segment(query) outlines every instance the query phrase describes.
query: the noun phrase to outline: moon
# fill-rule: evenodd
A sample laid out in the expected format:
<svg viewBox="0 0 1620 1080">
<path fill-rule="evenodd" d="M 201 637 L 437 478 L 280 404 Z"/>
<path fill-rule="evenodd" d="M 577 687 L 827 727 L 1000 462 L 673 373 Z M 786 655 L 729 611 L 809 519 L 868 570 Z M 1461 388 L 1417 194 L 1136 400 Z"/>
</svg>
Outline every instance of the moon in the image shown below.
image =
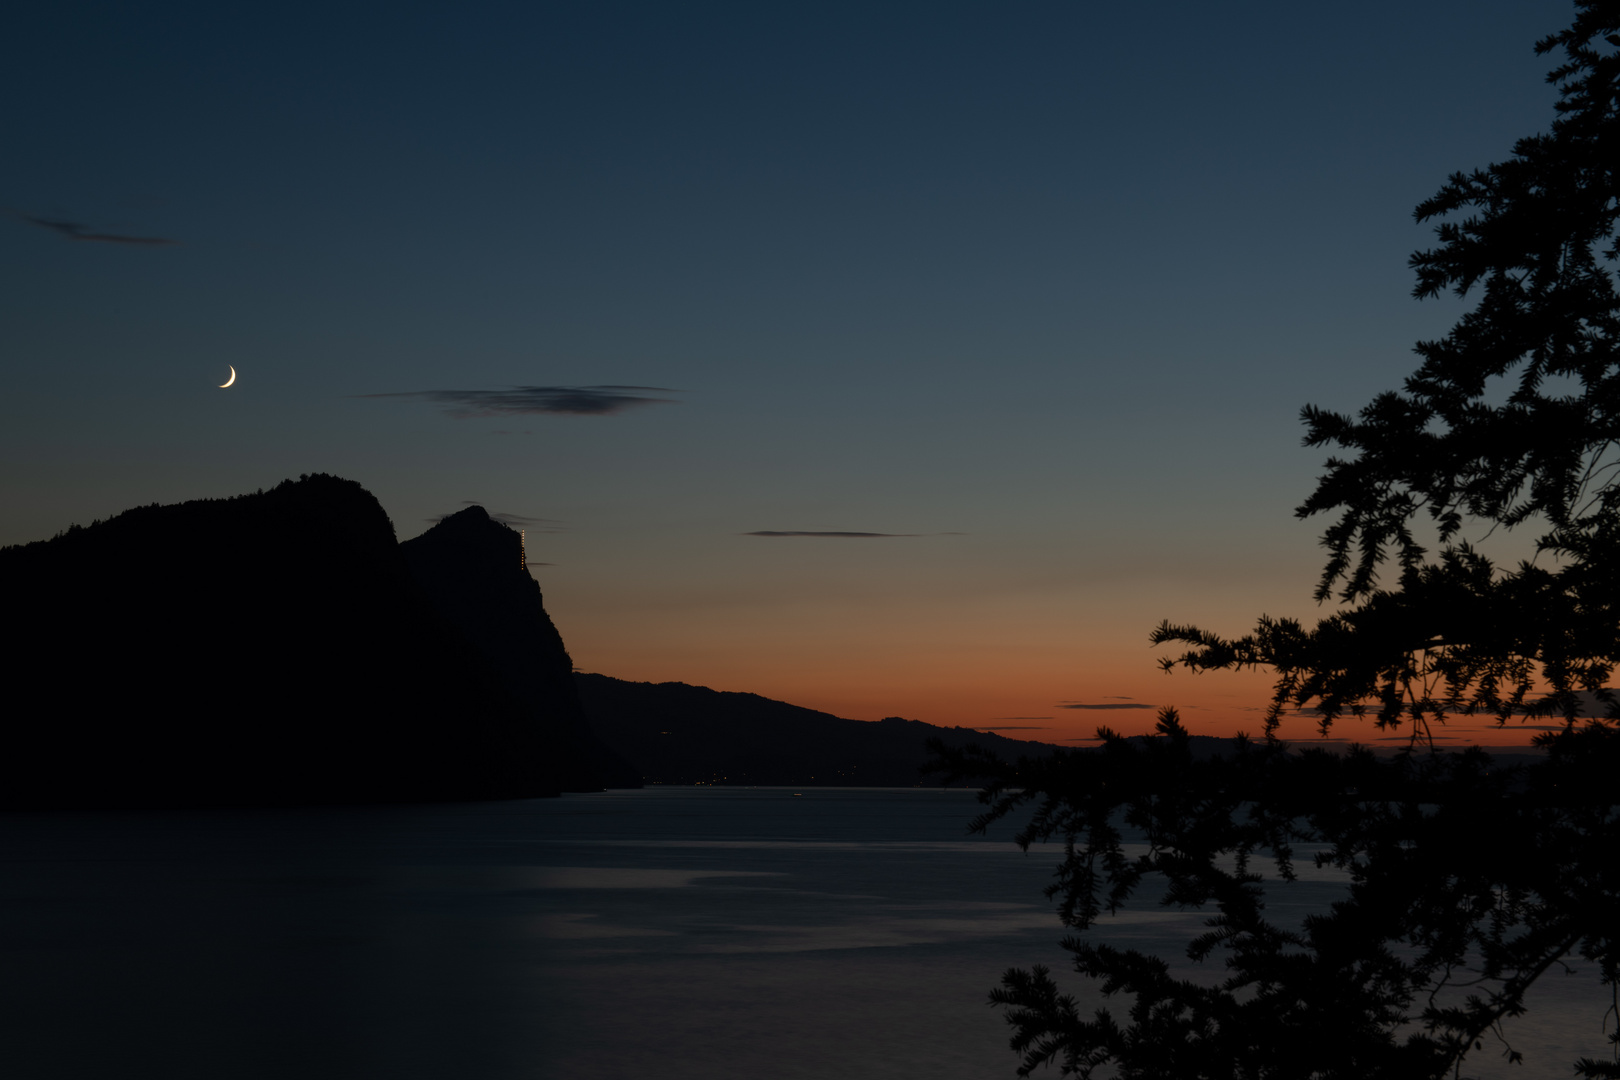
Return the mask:
<svg viewBox="0 0 1620 1080">
<path fill-rule="evenodd" d="M 219 388 L 227 388 L 233 385 L 237 377 L 234 368 L 234 366 L 228 365 L 230 369 L 230 376 L 226 382 L 219 385 Z"/>
</svg>

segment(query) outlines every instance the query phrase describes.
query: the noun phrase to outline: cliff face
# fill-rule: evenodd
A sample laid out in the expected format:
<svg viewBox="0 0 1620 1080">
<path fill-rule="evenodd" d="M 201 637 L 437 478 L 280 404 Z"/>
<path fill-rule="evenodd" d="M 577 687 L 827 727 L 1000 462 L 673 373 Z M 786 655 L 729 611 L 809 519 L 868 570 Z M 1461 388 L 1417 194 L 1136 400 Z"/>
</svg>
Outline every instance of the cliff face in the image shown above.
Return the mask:
<svg viewBox="0 0 1620 1080">
<path fill-rule="evenodd" d="M 607 787 L 640 787 L 640 778 L 623 760 L 601 745 L 590 733 L 580 707 L 568 653 L 543 604 L 540 588 L 524 567 L 519 534 L 474 506 L 444 519 L 427 532 L 399 546 L 412 575 L 434 606 L 484 658 L 525 717 L 556 750 L 557 780 L 564 791 L 595 791 Z"/>
<path fill-rule="evenodd" d="M 6 690 L 0 717 L 0 807 L 42 807 L 312 803 L 503 798 L 555 794 L 573 767 L 494 663 L 417 586 L 381 505 L 356 483 L 315 475 L 253 495 L 141 508 L 46 541 L 0 550 L 0 674 Z"/>
</svg>

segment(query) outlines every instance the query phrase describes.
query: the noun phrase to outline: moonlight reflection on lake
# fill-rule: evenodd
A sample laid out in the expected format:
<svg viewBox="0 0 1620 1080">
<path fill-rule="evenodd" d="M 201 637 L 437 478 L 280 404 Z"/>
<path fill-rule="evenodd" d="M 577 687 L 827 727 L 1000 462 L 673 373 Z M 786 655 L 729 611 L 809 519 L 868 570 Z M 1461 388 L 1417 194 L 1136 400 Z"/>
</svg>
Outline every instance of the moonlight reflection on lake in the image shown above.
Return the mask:
<svg viewBox="0 0 1620 1080">
<path fill-rule="evenodd" d="M 0 945 L 0 1071 L 29 1078 L 408 1077 L 977 1077 L 1013 1074 L 1005 1026 L 985 996 L 1008 965 L 1065 967 L 1056 917 L 1041 895 L 1057 856 L 1052 848 L 1020 854 L 1004 829 L 987 840 L 964 834 L 978 807 L 970 792 L 929 789 L 811 789 L 658 788 L 505 803 L 264 812 L 16 815 L 0 817 Z M 1198 915 L 1148 908 L 1118 918 L 1106 933 L 1149 949 L 1171 948 L 1198 927 Z M 1328 902 L 1341 886 L 1327 877 L 1298 884 L 1278 901 L 1306 908 Z"/>
</svg>

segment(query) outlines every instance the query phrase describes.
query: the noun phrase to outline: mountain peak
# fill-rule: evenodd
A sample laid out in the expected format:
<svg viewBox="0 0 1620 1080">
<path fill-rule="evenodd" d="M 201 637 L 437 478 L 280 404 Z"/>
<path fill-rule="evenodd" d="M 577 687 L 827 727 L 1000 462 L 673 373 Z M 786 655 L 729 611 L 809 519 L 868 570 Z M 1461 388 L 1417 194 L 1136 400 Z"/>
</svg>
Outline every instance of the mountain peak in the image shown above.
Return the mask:
<svg viewBox="0 0 1620 1080">
<path fill-rule="evenodd" d="M 490 517 L 484 507 L 474 503 L 455 513 L 440 518 L 428 532 L 432 533 L 441 530 L 455 531 L 486 528 L 492 526 L 511 532 L 510 527 Z"/>
</svg>

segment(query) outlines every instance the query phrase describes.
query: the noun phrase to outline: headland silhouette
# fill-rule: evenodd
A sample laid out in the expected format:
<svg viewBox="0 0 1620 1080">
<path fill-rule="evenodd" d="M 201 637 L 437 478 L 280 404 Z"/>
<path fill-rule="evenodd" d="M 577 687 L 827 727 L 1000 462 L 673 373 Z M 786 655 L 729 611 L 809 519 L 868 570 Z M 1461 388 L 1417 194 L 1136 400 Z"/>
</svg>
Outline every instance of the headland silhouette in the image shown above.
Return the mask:
<svg viewBox="0 0 1620 1080">
<path fill-rule="evenodd" d="M 0 726 L 0 807 L 57 808 L 310 804 L 514 798 L 637 783 L 623 764 L 591 740 L 567 675 L 572 664 L 518 555 L 518 535 L 473 507 L 402 546 L 377 499 L 355 482 L 318 473 L 240 497 L 141 507 L 43 541 L 0 549 L 0 587 L 7 600 L 0 645 L 8 687 L 6 718 Z"/>
</svg>

